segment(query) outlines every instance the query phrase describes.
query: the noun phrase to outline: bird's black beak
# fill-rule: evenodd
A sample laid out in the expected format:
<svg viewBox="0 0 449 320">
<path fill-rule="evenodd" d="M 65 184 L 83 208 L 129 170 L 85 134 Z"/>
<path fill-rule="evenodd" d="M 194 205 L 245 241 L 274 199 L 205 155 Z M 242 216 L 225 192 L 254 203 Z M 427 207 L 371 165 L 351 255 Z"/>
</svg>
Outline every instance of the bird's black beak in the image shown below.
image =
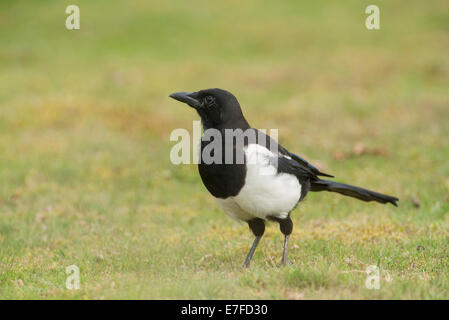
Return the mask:
<svg viewBox="0 0 449 320">
<path fill-rule="evenodd" d="M 174 99 L 187 104 L 192 107 L 196 109 L 200 107 L 201 103 L 196 98 L 196 92 L 177 92 L 172 94 L 168 97 L 170 97 Z"/>
</svg>

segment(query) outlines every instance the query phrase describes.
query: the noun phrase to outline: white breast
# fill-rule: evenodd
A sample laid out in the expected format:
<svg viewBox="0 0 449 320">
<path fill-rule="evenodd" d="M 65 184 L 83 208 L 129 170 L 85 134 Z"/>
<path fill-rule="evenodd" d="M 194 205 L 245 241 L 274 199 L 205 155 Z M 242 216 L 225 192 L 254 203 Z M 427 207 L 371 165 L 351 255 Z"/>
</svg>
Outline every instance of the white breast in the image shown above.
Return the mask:
<svg viewBox="0 0 449 320">
<path fill-rule="evenodd" d="M 245 149 L 245 155 L 247 163 L 247 168 L 245 184 L 237 196 L 224 199 L 217 199 L 219 204 L 225 212 L 234 218 L 246 221 L 256 217 L 265 219 L 269 216 L 281 218 L 285 218 L 291 210 L 295 207 L 301 196 L 301 185 L 295 176 L 287 173 L 277 173 L 277 169 L 271 161 L 270 163 L 270 157 L 278 157 L 265 147 L 255 144 L 250 144 Z"/>
</svg>

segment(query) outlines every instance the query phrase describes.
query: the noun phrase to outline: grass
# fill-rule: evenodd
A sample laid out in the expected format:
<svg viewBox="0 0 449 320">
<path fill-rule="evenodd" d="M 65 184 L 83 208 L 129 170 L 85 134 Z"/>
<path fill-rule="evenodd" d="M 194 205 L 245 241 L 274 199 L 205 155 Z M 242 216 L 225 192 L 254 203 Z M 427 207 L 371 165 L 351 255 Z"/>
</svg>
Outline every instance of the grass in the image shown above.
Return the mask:
<svg viewBox="0 0 449 320">
<path fill-rule="evenodd" d="M 297 1 L 239 2 L 166 1 L 162 2 L 76 1 L 81 11 L 81 30 L 65 30 L 65 7 L 74 1 L 4 1 L 0 2 L 0 268 L 0 298 L 5 299 L 219 298 L 332 299 L 449 299 L 449 68 L 448 3 L 444 1 L 413 1 L 405 5 L 381 1 L 381 31 L 368 31 L 364 26 L 364 10 L 372 1 L 301 3 Z M 239 225 L 220 211 L 202 185 L 194 165 L 174 166 L 169 162 L 170 132 L 177 127 L 191 129 L 195 113 L 166 97 L 173 91 L 223 87 L 237 95 L 251 124 L 259 128 L 278 128 L 281 144 L 307 158 L 341 180 L 400 197 L 399 208 L 362 202 L 328 193 L 310 194 L 292 215 L 294 226 L 289 256 L 292 264 L 285 268 L 277 268 L 281 258 L 282 238 L 277 225 L 270 224 L 249 270 L 240 267 L 253 239 L 246 225 Z M 67 290 L 65 268 L 75 263 L 81 271 L 81 290 Z M 379 291 L 365 288 L 367 266 L 378 265 L 381 275 Z"/>
</svg>

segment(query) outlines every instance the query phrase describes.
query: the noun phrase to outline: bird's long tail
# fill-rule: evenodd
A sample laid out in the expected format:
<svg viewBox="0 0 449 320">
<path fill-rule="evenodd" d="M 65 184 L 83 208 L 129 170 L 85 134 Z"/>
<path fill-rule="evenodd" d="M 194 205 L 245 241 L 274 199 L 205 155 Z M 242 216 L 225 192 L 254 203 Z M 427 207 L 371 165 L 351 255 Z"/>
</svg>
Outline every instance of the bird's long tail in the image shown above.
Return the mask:
<svg viewBox="0 0 449 320">
<path fill-rule="evenodd" d="M 354 186 L 336 182 L 322 179 L 319 179 L 311 182 L 311 191 L 324 191 L 335 192 L 351 197 L 359 199 L 365 201 L 376 201 L 380 203 L 390 203 L 397 207 L 398 198 L 386 195 L 376 192 L 362 188 Z"/>
</svg>

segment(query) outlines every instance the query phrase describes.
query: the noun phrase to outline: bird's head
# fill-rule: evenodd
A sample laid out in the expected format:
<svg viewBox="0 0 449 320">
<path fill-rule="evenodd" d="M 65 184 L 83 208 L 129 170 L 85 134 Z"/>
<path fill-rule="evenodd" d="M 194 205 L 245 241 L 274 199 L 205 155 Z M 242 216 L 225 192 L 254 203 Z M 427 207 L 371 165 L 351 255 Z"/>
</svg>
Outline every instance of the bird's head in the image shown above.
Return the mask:
<svg viewBox="0 0 449 320">
<path fill-rule="evenodd" d="M 233 94 L 225 90 L 216 88 L 212 89 L 207 89 L 194 92 L 177 92 L 170 95 L 171 98 L 187 104 L 198 112 L 205 128 L 232 128 L 236 126 L 238 127 L 247 125 L 246 121 L 243 116 L 239 102 Z"/>
</svg>

